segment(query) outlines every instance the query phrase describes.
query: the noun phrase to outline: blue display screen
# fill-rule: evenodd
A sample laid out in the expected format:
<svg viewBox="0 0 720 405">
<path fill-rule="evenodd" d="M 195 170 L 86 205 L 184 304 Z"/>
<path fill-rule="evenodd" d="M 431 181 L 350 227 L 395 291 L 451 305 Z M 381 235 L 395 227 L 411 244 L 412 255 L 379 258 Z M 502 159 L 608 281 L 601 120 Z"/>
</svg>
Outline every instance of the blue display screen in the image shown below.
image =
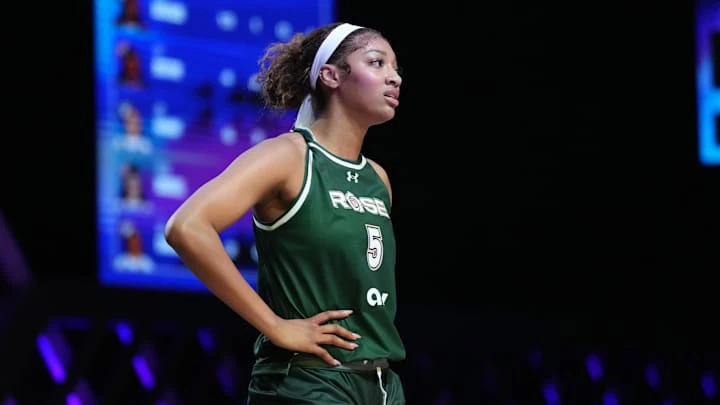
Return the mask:
<svg viewBox="0 0 720 405">
<path fill-rule="evenodd" d="M 720 0 L 698 0 L 696 4 L 695 22 L 696 30 L 696 75 L 699 140 L 699 151 L 700 161 L 706 166 L 720 166 L 720 13 Z"/>
<path fill-rule="evenodd" d="M 164 239 L 164 227 L 169 217 L 185 199 L 201 185 L 218 174 L 238 155 L 259 141 L 289 130 L 294 119 L 294 111 L 279 116 L 260 105 L 256 80 L 259 59 L 269 43 L 288 40 L 296 32 L 306 32 L 334 20 L 334 2 L 327 0 L 290 1 L 140 0 L 94 0 L 97 154 L 97 190 L 99 279 L 102 285 L 200 291 L 208 291 L 183 264 Z M 250 283 L 256 287 L 256 261 L 250 213 L 220 234 L 227 252 Z"/>
</svg>

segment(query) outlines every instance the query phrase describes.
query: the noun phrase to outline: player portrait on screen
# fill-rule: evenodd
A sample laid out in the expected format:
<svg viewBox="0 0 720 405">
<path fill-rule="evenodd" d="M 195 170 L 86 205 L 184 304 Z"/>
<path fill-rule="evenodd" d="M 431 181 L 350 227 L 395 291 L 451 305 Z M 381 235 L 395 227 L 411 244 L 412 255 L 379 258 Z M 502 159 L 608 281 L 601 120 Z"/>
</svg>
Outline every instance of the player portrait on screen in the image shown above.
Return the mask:
<svg viewBox="0 0 720 405">
<path fill-rule="evenodd" d="M 145 183 L 140 171 L 138 165 L 131 163 L 122 165 L 120 170 L 121 182 L 121 187 L 120 196 L 123 207 L 128 210 L 133 210 L 146 208 L 147 200 L 145 188 Z"/>
<path fill-rule="evenodd" d="M 119 60 L 118 59 L 119 69 L 119 75 L 118 79 L 121 84 L 129 87 L 138 88 L 143 88 L 145 85 L 142 72 L 142 62 L 139 54 L 136 48 L 126 41 L 123 41 L 118 44 L 116 49 Z"/>
<path fill-rule="evenodd" d="M 126 220 L 121 223 L 119 231 L 123 245 L 121 253 L 116 256 L 113 262 L 113 265 L 116 271 L 124 272 L 147 273 L 151 273 L 154 269 L 154 263 L 151 257 L 145 253 L 144 245 L 144 239 L 140 232 L 132 221 Z"/>
<path fill-rule="evenodd" d="M 121 123 L 121 137 L 117 138 L 115 145 L 117 148 L 129 153 L 137 153 L 147 155 L 152 153 L 152 144 L 149 138 L 144 134 L 143 119 L 142 114 L 138 107 L 128 101 L 121 103 L 118 109 L 119 116 Z"/>
<path fill-rule="evenodd" d="M 121 8 L 116 20 L 116 24 L 123 27 L 140 28 L 144 28 L 145 24 L 140 10 L 141 6 L 139 0 L 119 0 L 121 4 Z"/>
</svg>

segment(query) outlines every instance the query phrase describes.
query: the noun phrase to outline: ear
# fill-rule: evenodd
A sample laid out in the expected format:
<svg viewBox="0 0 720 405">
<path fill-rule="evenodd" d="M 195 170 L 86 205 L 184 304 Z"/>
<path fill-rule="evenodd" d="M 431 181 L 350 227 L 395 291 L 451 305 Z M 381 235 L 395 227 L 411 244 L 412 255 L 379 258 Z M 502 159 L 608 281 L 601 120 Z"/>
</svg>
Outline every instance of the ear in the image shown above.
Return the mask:
<svg viewBox="0 0 720 405">
<path fill-rule="evenodd" d="M 330 64 L 326 64 L 321 66 L 318 79 L 320 81 L 328 87 L 333 89 L 340 86 L 342 76 L 340 71 L 338 67 Z"/>
</svg>

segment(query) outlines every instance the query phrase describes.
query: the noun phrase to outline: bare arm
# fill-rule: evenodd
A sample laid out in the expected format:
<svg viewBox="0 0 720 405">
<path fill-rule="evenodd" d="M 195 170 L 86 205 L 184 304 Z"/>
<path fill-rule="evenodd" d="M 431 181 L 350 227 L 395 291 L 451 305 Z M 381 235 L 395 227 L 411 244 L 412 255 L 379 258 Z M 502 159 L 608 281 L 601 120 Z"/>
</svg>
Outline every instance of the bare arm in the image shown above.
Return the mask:
<svg viewBox="0 0 720 405">
<path fill-rule="evenodd" d="M 190 270 L 222 301 L 262 333 L 272 339 L 279 319 L 242 276 L 224 249 L 219 233 L 235 222 L 256 204 L 278 190 L 284 184 L 290 173 L 303 165 L 303 156 L 289 139 L 279 137 L 264 141 L 239 156 L 220 174 L 202 186 L 181 205 L 168 221 L 165 231 L 166 239 Z"/>
<path fill-rule="evenodd" d="M 284 190 L 291 175 L 304 165 L 304 155 L 289 137 L 281 136 L 264 141 L 242 154 L 220 174 L 202 186 L 181 205 L 168 221 L 165 231 L 166 239 L 187 266 L 207 287 L 217 297 L 274 343 L 288 350 L 313 353 L 332 365 L 339 364 L 322 345 L 331 344 L 351 351 L 358 346 L 352 342 L 360 337 L 337 324 L 327 324 L 329 320 L 346 318 L 353 312 L 348 310 L 327 310 L 306 319 L 285 320 L 280 317 L 267 305 L 242 276 L 224 249 L 219 233 L 237 220 L 259 203 L 270 201 Z"/>
</svg>

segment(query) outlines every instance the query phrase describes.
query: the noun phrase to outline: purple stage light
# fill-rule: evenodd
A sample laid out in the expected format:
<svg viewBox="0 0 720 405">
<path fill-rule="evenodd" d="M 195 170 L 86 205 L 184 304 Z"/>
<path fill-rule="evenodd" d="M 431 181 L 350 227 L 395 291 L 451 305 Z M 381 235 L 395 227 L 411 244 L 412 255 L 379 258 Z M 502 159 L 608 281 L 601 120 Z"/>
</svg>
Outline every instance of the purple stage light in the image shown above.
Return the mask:
<svg viewBox="0 0 720 405">
<path fill-rule="evenodd" d="M 619 401 L 616 395 L 613 391 L 609 390 L 608 389 L 603 396 L 603 405 L 619 405 Z"/>
<path fill-rule="evenodd" d="M 121 343 L 128 345 L 132 343 L 133 339 L 133 331 L 130 325 L 126 322 L 118 322 L 115 328 L 117 336 Z"/>
<path fill-rule="evenodd" d="M 32 280 L 32 274 L 23 254 L 12 233 L 9 226 L 6 221 L 2 211 L 0 209 L 0 273 L 4 273 L 4 276 L 8 284 L 13 287 L 20 287 L 28 285 Z"/>
<path fill-rule="evenodd" d="M 66 405 L 83 405 L 83 403 L 80 398 L 78 394 L 72 392 L 67 395 L 66 400 Z"/>
<path fill-rule="evenodd" d="M 225 394 L 230 395 L 235 392 L 236 387 L 236 383 L 238 379 L 236 369 L 234 362 L 232 358 L 228 356 L 224 358 L 222 362 L 219 365 L 216 371 L 218 380 Z"/>
<path fill-rule="evenodd" d="M 7 397 L 3 400 L 2 405 L 18 405 L 14 397 L 10 396 L 8 397 Z"/>
<path fill-rule="evenodd" d="M 56 383 L 60 384 L 64 382 L 66 378 L 66 373 L 65 368 L 49 337 L 45 334 L 40 334 L 37 338 L 37 346 L 40 353 L 52 378 Z"/>
<path fill-rule="evenodd" d="M 150 390 L 154 388 L 155 384 L 155 380 L 151 370 L 144 356 L 140 355 L 135 355 L 132 359 L 132 363 L 136 373 L 141 383 L 145 389 Z"/>
<path fill-rule="evenodd" d="M 712 375 L 707 373 L 702 376 L 701 381 L 701 385 L 707 399 L 714 399 L 717 395 L 717 387 L 714 379 Z"/>
<path fill-rule="evenodd" d="M 660 387 L 660 376 L 656 366 L 653 364 L 649 364 L 645 370 L 645 374 L 646 380 L 649 386 L 654 389 Z"/>
<path fill-rule="evenodd" d="M 96 403 L 95 397 L 93 394 L 92 389 L 85 378 L 80 377 L 72 390 L 68 395 L 66 399 L 67 405 L 75 404 L 80 405 L 95 405 Z"/>
<path fill-rule="evenodd" d="M 547 405 L 558 405 L 561 403 L 560 396 L 556 387 L 554 383 L 550 382 L 543 385 L 543 394 L 545 398 Z"/>
<path fill-rule="evenodd" d="M 586 362 L 585 360 L 587 370 L 590 377 L 592 381 L 596 382 L 603 378 L 603 369 L 602 364 L 599 358 L 595 354 L 591 354 L 586 357 Z"/>
<path fill-rule="evenodd" d="M 210 330 L 204 328 L 200 328 L 197 332 L 197 337 L 200 344 L 204 351 L 209 352 L 213 352 L 215 344 L 214 343 L 214 338 Z"/>
</svg>

